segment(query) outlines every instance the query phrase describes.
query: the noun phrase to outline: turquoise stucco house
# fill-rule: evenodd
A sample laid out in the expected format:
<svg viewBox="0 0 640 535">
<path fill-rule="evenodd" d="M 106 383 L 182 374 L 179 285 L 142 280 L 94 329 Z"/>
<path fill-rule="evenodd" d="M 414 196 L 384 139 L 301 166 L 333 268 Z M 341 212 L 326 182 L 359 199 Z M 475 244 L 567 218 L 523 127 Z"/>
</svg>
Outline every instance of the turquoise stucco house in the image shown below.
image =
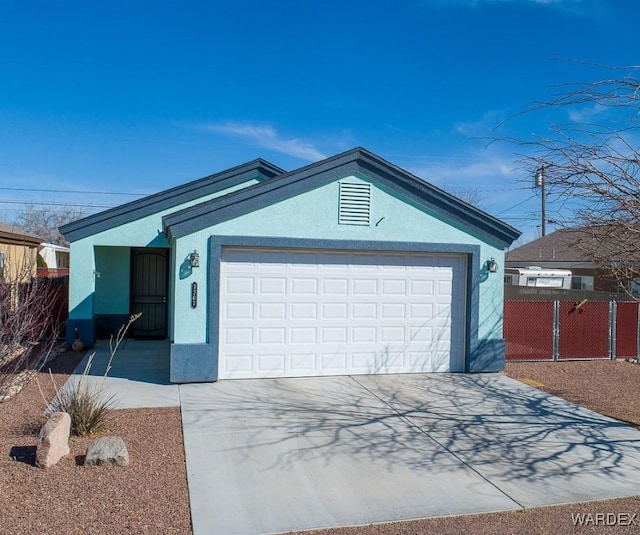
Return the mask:
<svg viewBox="0 0 640 535">
<path fill-rule="evenodd" d="M 504 250 L 520 235 L 514 228 L 359 147 L 325 160 L 288 172 L 260 159 L 88 217 L 60 228 L 71 244 L 70 297 L 67 342 L 79 337 L 88 345 L 118 329 L 133 312 L 143 312 L 132 332 L 133 337 L 170 339 L 170 373 L 172 382 L 214 381 L 224 379 L 386 373 L 496 371 L 503 368 L 505 344 L 502 335 Z"/>
</svg>

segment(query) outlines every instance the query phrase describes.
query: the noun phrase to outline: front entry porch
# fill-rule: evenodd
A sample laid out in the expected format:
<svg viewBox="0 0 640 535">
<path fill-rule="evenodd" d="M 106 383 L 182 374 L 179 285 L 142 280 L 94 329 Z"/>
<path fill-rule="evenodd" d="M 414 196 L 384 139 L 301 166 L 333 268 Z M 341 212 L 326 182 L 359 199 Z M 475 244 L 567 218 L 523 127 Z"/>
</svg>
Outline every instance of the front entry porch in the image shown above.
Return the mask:
<svg viewBox="0 0 640 535">
<path fill-rule="evenodd" d="M 98 341 L 94 349 L 89 350 L 68 381 L 73 382 L 79 381 L 90 356 L 94 354 L 91 367 L 85 380 L 88 385 L 103 389 L 106 396 L 114 396 L 115 408 L 170 407 L 179 405 L 178 386 L 169 382 L 169 351 L 170 345 L 168 340 L 144 340 L 124 339 L 112 360 L 110 369 L 105 380 L 105 372 L 110 356 L 109 342 L 104 340 Z"/>
</svg>

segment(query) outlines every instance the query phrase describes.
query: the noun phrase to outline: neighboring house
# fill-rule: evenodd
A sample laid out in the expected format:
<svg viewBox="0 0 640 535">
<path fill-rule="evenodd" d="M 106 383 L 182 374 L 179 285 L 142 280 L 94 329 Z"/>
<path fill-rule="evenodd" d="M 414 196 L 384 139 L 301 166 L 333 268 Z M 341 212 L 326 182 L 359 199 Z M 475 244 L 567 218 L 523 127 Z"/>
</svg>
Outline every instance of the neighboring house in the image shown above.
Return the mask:
<svg viewBox="0 0 640 535">
<path fill-rule="evenodd" d="M 3 281 L 12 283 L 27 282 L 36 276 L 38 246 L 41 242 L 41 239 L 25 232 L 18 227 L 5 223 L 0 223 L 0 276 Z"/>
<path fill-rule="evenodd" d="M 538 266 L 542 268 L 569 269 L 572 273 L 572 289 L 592 291 L 599 291 L 614 292 L 618 291 L 617 283 L 588 255 L 585 241 L 594 239 L 593 233 L 584 229 L 579 228 L 575 229 L 560 229 L 507 252 L 506 257 L 506 267 L 521 267 Z"/>
<path fill-rule="evenodd" d="M 46 266 L 38 267 L 37 273 L 39 277 L 53 278 L 56 277 L 68 276 L 69 272 L 70 258 L 70 248 L 54 244 L 46 243 L 42 243 L 39 247 L 39 253 Z"/>
<path fill-rule="evenodd" d="M 71 344 L 76 333 L 87 345 L 121 326 L 132 312 L 144 313 L 133 327 L 132 336 L 170 338 L 170 375 L 173 382 L 212 381 L 220 379 L 440 371 L 469 372 L 493 371 L 503 369 L 505 344 L 502 335 L 504 249 L 519 236 L 519 231 L 361 148 L 288 172 L 260 159 L 103 212 L 60 227 L 71 245 L 70 306 L 67 340 Z"/>
</svg>

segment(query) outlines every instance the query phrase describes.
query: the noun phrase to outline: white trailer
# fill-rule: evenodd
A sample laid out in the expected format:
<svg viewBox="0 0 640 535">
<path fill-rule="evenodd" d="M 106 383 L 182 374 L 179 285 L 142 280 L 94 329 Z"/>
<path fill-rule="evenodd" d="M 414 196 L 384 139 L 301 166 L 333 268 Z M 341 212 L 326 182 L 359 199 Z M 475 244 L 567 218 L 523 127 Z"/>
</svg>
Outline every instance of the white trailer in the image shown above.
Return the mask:
<svg viewBox="0 0 640 535">
<path fill-rule="evenodd" d="M 504 282 L 511 285 L 522 286 L 551 288 L 564 289 L 571 289 L 572 271 L 563 269 L 546 269 L 536 266 L 530 266 L 523 268 L 505 268 Z"/>
</svg>

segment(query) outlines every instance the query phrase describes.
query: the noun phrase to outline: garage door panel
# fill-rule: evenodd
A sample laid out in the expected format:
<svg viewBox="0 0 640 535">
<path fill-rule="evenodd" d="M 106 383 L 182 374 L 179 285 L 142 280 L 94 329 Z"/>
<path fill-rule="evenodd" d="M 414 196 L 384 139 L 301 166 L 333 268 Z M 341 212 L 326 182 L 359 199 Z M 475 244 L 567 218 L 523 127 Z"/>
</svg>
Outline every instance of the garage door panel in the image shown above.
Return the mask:
<svg viewBox="0 0 640 535">
<path fill-rule="evenodd" d="M 322 315 L 321 313 L 321 318 L 325 320 L 347 319 L 348 313 L 348 303 L 344 302 L 329 302 L 321 305 Z"/>
<path fill-rule="evenodd" d="M 317 318 L 317 313 L 318 303 L 303 302 L 298 303 L 291 303 L 290 312 L 290 319 L 294 321 L 299 320 L 309 320 Z"/>
<path fill-rule="evenodd" d="M 464 342 L 464 260 L 462 256 L 413 253 L 338 252 L 273 250 L 265 251 L 239 248 L 223 249 L 221 266 L 219 378 L 243 378 L 378 373 L 400 373 L 461 370 Z"/>
<path fill-rule="evenodd" d="M 242 328 L 234 327 L 230 327 L 224 330 L 224 339 L 227 345 L 253 345 L 253 329 L 249 327 Z"/>
<path fill-rule="evenodd" d="M 291 293 L 294 295 L 317 295 L 319 286 L 318 285 L 318 281 L 316 278 L 300 277 L 296 277 L 291 280 Z"/>
<path fill-rule="evenodd" d="M 237 320 L 253 320 L 254 308 L 253 303 L 241 302 L 236 303 L 227 303 L 225 306 L 226 317 L 230 319 Z"/>
<path fill-rule="evenodd" d="M 404 303 L 381 303 L 381 319 L 386 320 L 400 319 L 405 320 L 406 318 L 406 307 Z"/>
<path fill-rule="evenodd" d="M 290 342 L 293 344 L 315 344 L 317 341 L 317 329 L 313 327 L 292 327 L 290 330 L 291 335 L 290 338 Z"/>
<path fill-rule="evenodd" d="M 377 319 L 377 315 L 378 305 L 375 303 L 361 303 L 357 302 L 352 304 L 352 313 L 351 318 L 355 320 L 373 320 Z"/>
<path fill-rule="evenodd" d="M 378 280 L 374 279 L 355 279 L 353 282 L 353 294 L 360 296 L 378 296 Z"/>
<path fill-rule="evenodd" d="M 230 276 L 225 281 L 225 288 L 227 295 L 254 295 L 254 281 L 253 277 L 245 276 Z"/>
<path fill-rule="evenodd" d="M 352 368 L 359 370 L 365 373 L 369 370 L 375 367 L 376 355 L 372 352 L 352 352 Z"/>
<path fill-rule="evenodd" d="M 406 293 L 406 281 L 397 279 L 382 279 L 382 287 L 381 296 L 404 296 Z"/>
<path fill-rule="evenodd" d="M 317 362 L 317 358 L 316 354 L 292 354 L 290 358 L 290 368 L 294 373 L 299 372 L 304 375 L 313 374 L 318 367 Z"/>
<path fill-rule="evenodd" d="M 221 375 L 230 374 L 234 374 L 239 375 L 252 373 L 254 368 L 253 363 L 253 355 L 249 354 L 235 354 L 233 355 L 228 355 L 222 362 L 220 373 Z"/>
<path fill-rule="evenodd" d="M 412 295 L 434 295 L 434 284 L 433 280 L 411 280 L 410 291 Z M 421 275 L 426 276 L 425 273 Z"/>
<path fill-rule="evenodd" d="M 321 363 L 321 367 L 322 371 L 330 371 L 334 372 L 336 371 L 341 372 L 347 368 L 347 353 L 322 353 L 320 356 Z"/>
<path fill-rule="evenodd" d="M 375 327 L 367 326 L 362 326 L 360 327 L 356 326 L 351 329 L 352 339 L 352 343 L 358 343 L 371 344 L 377 342 L 376 336 L 377 330 Z"/>
<path fill-rule="evenodd" d="M 349 281 L 345 278 L 327 278 L 322 281 L 322 293 L 326 295 L 337 295 L 342 296 L 348 293 L 348 289 Z"/>
</svg>

